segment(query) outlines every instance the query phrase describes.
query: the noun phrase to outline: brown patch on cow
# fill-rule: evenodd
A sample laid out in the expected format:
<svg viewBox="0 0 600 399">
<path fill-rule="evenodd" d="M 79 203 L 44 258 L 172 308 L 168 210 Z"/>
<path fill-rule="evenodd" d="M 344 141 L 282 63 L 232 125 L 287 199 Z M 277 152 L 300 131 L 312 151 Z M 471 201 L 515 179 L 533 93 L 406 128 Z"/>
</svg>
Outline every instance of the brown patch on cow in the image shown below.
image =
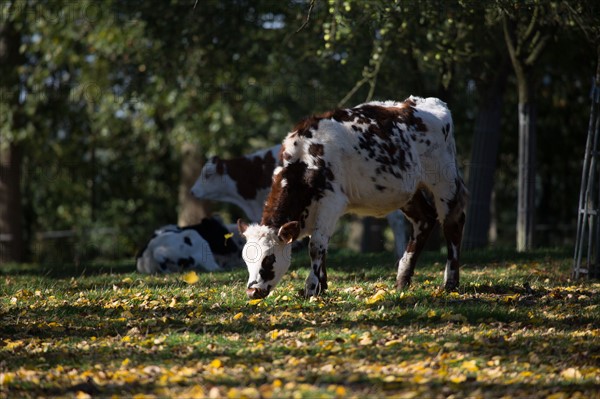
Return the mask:
<svg viewBox="0 0 600 399">
<path fill-rule="evenodd" d="M 286 148 L 285 145 L 282 144 L 280 148 L 280 150 L 278 154 L 278 158 L 281 165 L 283 162 L 283 157 L 285 153 Z"/>
<path fill-rule="evenodd" d="M 250 157 L 241 157 L 228 160 L 217 160 L 217 173 L 224 174 L 224 167 L 227 167 L 227 173 L 236 184 L 237 191 L 245 199 L 252 199 L 256 198 L 258 190 L 270 187 L 272 180 L 271 178 L 276 165 L 276 160 L 269 150 L 263 157 L 258 156 Z"/>
<path fill-rule="evenodd" d="M 297 135 L 308 138 L 312 138 L 314 130 L 318 129 L 319 122 L 322 120 L 326 120 L 331 119 L 339 122 L 350 121 L 354 119 L 349 114 L 351 110 L 339 109 L 333 109 L 335 110 L 328 111 L 324 113 L 311 116 L 300 121 L 293 129 L 292 137 Z"/>
<path fill-rule="evenodd" d="M 333 190 L 332 184 L 333 174 L 329 165 L 321 159 L 318 169 L 308 169 L 306 163 L 297 161 L 291 163 L 282 168 L 281 172 L 274 176 L 272 187 L 264 208 L 261 224 L 278 229 L 287 222 L 299 220 L 301 228 L 304 224 L 307 214 L 307 210 L 311 203 L 322 198 L 326 190 Z M 281 185 L 283 178 L 287 181 L 286 185 Z"/>
<path fill-rule="evenodd" d="M 216 166 L 216 170 L 217 174 L 222 175 L 225 173 L 225 162 L 217 157 L 214 157 L 212 161 L 213 162 L 214 162 Z"/>
<path fill-rule="evenodd" d="M 324 148 L 323 144 L 316 144 L 314 143 L 310 145 L 308 151 L 311 156 L 316 157 L 322 157 L 324 154 Z"/>
</svg>

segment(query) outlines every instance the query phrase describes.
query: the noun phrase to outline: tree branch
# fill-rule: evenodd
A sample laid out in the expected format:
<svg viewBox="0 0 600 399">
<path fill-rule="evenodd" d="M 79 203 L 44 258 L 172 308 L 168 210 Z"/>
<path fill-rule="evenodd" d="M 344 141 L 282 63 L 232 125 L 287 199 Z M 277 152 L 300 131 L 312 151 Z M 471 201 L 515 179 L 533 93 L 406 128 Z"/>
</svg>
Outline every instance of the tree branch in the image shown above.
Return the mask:
<svg viewBox="0 0 600 399">
<path fill-rule="evenodd" d="M 534 64 L 537 60 L 546 46 L 548 42 L 552 36 L 550 33 L 545 33 L 542 37 L 531 51 L 524 61 L 524 65 L 530 66 Z"/>
<path fill-rule="evenodd" d="M 568 1 L 563 1 L 562 5 L 564 5 L 579 28 L 583 33 L 589 43 L 593 44 L 597 44 L 600 40 L 600 30 L 596 31 L 593 27 L 585 26 L 585 24 L 578 12 L 571 6 Z"/>
<path fill-rule="evenodd" d="M 503 12 L 502 19 L 503 31 L 505 40 L 511 60 L 512 60 L 513 64 L 518 60 L 518 55 L 514 45 L 513 38 L 511 37 L 511 33 L 510 29 L 508 25 L 508 20 L 507 16 Z"/>
<path fill-rule="evenodd" d="M 346 103 L 363 85 L 369 81 L 369 77 L 365 75 L 365 77 L 356 83 L 352 89 L 338 102 L 337 106 L 339 107 L 343 107 Z"/>
<path fill-rule="evenodd" d="M 525 31 L 523 37 L 522 43 L 526 43 L 529 39 L 536 29 L 538 25 L 539 13 L 539 6 L 536 6 L 535 8 L 528 26 Z"/>
<path fill-rule="evenodd" d="M 311 0 L 310 3 L 306 18 L 302 25 L 296 31 L 296 33 L 298 33 L 305 28 L 308 24 L 310 20 L 311 14 L 315 4 L 316 4 L 316 0 Z"/>
</svg>

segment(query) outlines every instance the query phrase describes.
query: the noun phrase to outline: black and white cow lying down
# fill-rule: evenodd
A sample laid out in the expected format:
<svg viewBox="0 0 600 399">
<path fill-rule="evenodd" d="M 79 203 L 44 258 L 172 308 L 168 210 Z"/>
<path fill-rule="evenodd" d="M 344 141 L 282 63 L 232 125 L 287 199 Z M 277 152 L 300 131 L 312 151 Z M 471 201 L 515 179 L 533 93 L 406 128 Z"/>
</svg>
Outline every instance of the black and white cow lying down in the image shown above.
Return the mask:
<svg viewBox="0 0 600 399">
<path fill-rule="evenodd" d="M 143 273 L 170 273 L 188 270 L 220 271 L 223 267 L 230 268 L 240 263 L 240 248 L 231 237 L 230 231 L 218 220 L 212 217 L 203 219 L 199 224 L 183 227 L 172 225 L 164 226 L 156 230 L 144 248 L 139 251 L 136 257 L 137 271 Z"/>
<path fill-rule="evenodd" d="M 468 194 L 458 170 L 451 114 L 445 103 L 436 98 L 410 97 L 402 102 L 370 102 L 351 109 L 339 109 L 301 121 L 284 140 L 281 155 L 283 166 L 276 171 L 260 224 L 247 224 L 238 220 L 238 227 L 247 240 L 242 253 L 249 272 L 246 294 L 251 298 L 265 298 L 281 279 L 291 264 L 291 243 L 300 237 L 310 236 L 309 250 L 311 266 L 305 285 L 305 296 L 315 296 L 328 287 L 325 261 L 329 239 L 340 216 L 348 212 L 377 216 L 384 216 L 399 208 L 413 225 L 412 235 L 398 266 L 396 286 L 403 289 L 410 284 L 417 260 L 437 220 L 441 225 L 448 247 L 443 286 L 448 290 L 454 290 L 459 284 L 459 258 L 465 215 L 464 210 Z"/>
</svg>

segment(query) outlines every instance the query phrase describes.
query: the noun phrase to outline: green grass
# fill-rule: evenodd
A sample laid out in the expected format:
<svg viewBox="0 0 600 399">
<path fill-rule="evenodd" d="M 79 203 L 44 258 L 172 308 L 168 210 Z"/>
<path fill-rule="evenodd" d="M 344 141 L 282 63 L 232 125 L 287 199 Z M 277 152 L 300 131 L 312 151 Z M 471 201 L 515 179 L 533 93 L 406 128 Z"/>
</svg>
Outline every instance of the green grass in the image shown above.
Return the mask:
<svg viewBox="0 0 600 399">
<path fill-rule="evenodd" d="M 96 396 L 155 397 L 417 397 L 600 397 L 600 282 L 570 281 L 571 253 L 559 250 L 540 250 L 527 254 L 495 250 L 466 253 L 459 292 L 449 294 L 440 290 L 444 257 L 433 253 L 424 254 L 409 290 L 397 293 L 393 288 L 395 277 L 394 258 L 389 254 L 355 254 L 343 251 L 331 252 L 328 258 L 329 290 L 321 297 L 308 300 L 297 296 L 307 274 L 308 257 L 296 253 L 292 269 L 272 294 L 262 301 L 248 301 L 245 296 L 246 270 L 202 275 L 195 285 L 186 284 L 180 275 L 145 276 L 134 273 L 132 261 L 85 265 L 14 265 L 0 269 L 0 397 Z"/>
</svg>

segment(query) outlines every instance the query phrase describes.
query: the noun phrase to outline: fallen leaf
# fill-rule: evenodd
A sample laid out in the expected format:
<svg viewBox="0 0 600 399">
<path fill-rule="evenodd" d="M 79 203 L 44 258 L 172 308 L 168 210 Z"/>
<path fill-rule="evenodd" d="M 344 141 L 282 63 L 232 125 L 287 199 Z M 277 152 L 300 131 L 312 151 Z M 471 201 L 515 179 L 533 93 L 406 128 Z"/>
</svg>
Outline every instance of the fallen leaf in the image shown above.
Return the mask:
<svg viewBox="0 0 600 399">
<path fill-rule="evenodd" d="M 580 371 L 576 368 L 571 367 L 564 370 L 560 373 L 561 376 L 566 379 L 581 379 L 582 375 Z"/>
<path fill-rule="evenodd" d="M 243 317 L 244 314 L 241 312 L 240 312 L 235 315 L 233 317 L 234 320 L 237 320 Z"/>
<path fill-rule="evenodd" d="M 374 304 L 383 300 L 386 294 L 386 291 L 382 289 L 379 289 L 374 295 L 370 297 L 365 300 L 366 304 L 370 305 Z"/>
<path fill-rule="evenodd" d="M 186 273 L 182 276 L 182 280 L 189 284 L 194 284 L 198 282 L 199 280 L 199 278 L 196 272 L 195 271 L 191 271 Z"/>
</svg>

